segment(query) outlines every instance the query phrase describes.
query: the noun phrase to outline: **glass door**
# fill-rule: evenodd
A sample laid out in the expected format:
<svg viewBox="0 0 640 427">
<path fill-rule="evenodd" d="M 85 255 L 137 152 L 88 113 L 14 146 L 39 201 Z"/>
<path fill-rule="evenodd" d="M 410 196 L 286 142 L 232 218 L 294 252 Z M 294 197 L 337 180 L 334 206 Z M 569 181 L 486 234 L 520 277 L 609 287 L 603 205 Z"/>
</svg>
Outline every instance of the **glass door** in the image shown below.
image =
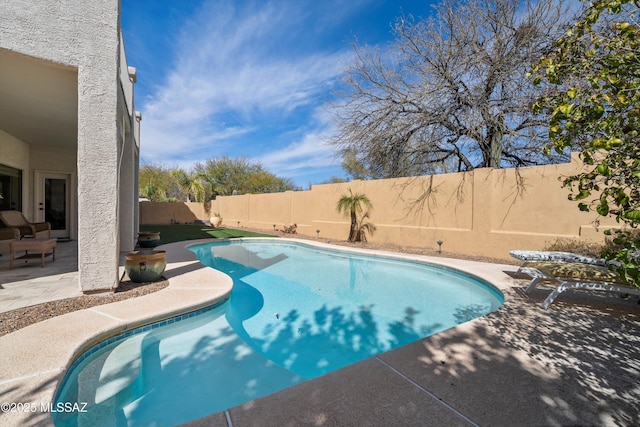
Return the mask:
<svg viewBox="0 0 640 427">
<path fill-rule="evenodd" d="M 36 215 L 39 221 L 48 221 L 51 225 L 51 237 L 56 237 L 60 239 L 66 239 L 70 238 L 69 197 L 70 176 L 67 174 L 37 172 L 39 192 L 36 202 L 37 206 Z"/>
</svg>

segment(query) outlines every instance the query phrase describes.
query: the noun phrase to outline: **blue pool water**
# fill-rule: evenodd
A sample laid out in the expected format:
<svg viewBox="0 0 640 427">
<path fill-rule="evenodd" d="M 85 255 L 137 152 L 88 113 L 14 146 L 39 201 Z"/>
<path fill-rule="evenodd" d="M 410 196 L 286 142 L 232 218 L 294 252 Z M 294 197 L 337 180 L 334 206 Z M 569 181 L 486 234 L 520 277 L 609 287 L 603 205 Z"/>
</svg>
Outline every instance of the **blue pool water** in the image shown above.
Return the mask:
<svg viewBox="0 0 640 427">
<path fill-rule="evenodd" d="M 482 281 L 460 272 L 420 263 L 316 248 L 307 245 L 275 240 L 243 240 L 191 247 L 203 264 L 227 273 L 234 279 L 234 286 L 230 299 L 223 304 L 123 334 L 95 347 L 77 361 L 60 388 L 56 402 L 86 402 L 87 412 L 53 414 L 57 426 L 100 425 L 133 426 L 171 426 L 223 410 L 296 384 L 449 328 L 495 310 L 502 304 L 503 298 L 499 291 Z"/>
</svg>

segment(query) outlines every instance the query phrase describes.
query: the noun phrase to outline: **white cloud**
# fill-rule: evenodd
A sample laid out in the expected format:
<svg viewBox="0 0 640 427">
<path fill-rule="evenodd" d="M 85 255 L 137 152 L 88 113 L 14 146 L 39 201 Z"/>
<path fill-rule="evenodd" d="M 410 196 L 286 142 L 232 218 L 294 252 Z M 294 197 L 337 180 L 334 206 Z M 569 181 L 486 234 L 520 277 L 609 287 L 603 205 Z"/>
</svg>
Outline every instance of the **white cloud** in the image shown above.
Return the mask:
<svg viewBox="0 0 640 427">
<path fill-rule="evenodd" d="M 141 101 L 142 121 L 142 158 L 153 163 L 177 164 L 186 169 L 188 164 L 224 155 L 246 155 L 279 176 L 300 176 L 305 169 L 313 170 L 337 165 L 332 147 L 326 145 L 332 128 L 326 112 L 319 108 L 330 95 L 331 88 L 342 74 L 343 66 L 352 52 L 346 45 L 330 49 L 323 45 L 322 34 L 363 4 L 359 2 L 336 3 L 330 2 L 255 2 L 243 3 L 221 0 L 208 0 L 175 37 L 174 51 L 162 53 L 160 66 L 167 67 L 164 80 L 156 86 L 155 92 Z M 275 135 L 276 129 L 292 137 L 288 146 L 284 134 Z"/>
<path fill-rule="evenodd" d="M 336 162 L 332 147 L 326 144 L 327 136 L 327 132 L 319 133 L 308 133 L 304 135 L 300 141 L 295 141 L 283 149 L 265 154 L 256 160 L 263 165 L 269 170 L 277 175 L 296 175 L 296 171 L 309 168 L 320 168 L 328 166 L 334 166 Z"/>
</svg>

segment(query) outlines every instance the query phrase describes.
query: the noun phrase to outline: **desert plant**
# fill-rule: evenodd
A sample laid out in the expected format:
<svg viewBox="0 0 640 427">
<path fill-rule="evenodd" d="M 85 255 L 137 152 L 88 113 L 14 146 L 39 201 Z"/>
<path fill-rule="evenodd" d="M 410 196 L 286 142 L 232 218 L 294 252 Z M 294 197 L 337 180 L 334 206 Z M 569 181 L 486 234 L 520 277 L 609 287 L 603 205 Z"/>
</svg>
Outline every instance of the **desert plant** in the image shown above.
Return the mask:
<svg viewBox="0 0 640 427">
<path fill-rule="evenodd" d="M 375 229 L 375 225 L 368 223 L 364 223 L 364 220 L 369 217 L 368 211 L 363 213 L 365 207 L 371 209 L 372 203 L 365 194 L 359 193 L 354 194 L 350 188 L 349 193 L 342 196 L 337 203 L 336 208 L 339 212 L 347 216 L 350 216 L 351 222 L 348 241 L 366 241 L 366 232 L 373 232 Z M 359 221 L 358 219 L 358 214 L 363 214 Z"/>
<path fill-rule="evenodd" d="M 288 226 L 286 226 L 282 229 L 281 230 L 282 233 L 287 234 L 297 234 L 297 224 L 292 224 Z"/>
<path fill-rule="evenodd" d="M 221 226 L 222 224 L 223 219 L 221 214 L 219 213 L 221 212 L 215 212 L 211 218 L 210 217 L 210 222 L 212 226 L 216 228 Z"/>
<path fill-rule="evenodd" d="M 355 241 L 367 242 L 366 234 L 368 233 L 372 235 L 376 228 L 374 224 L 364 221 L 369 218 L 369 213 L 367 210 L 362 216 L 358 222 L 356 229 L 356 237 Z"/>
<path fill-rule="evenodd" d="M 574 239 L 559 238 L 554 241 L 545 245 L 544 250 L 547 251 L 560 251 L 573 253 L 594 258 L 601 258 L 604 256 L 604 252 L 606 248 L 603 244 L 592 242 L 586 242 Z"/>
</svg>

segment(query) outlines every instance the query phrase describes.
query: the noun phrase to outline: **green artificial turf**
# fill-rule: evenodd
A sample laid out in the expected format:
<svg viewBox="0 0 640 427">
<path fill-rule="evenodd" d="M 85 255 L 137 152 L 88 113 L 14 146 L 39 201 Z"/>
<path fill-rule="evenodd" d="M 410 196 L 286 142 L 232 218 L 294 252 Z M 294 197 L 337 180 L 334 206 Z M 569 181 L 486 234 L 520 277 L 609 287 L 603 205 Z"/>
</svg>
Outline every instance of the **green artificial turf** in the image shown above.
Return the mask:
<svg viewBox="0 0 640 427">
<path fill-rule="evenodd" d="M 201 239 L 218 238 L 258 237 L 275 237 L 272 235 L 248 231 L 246 230 L 227 228 L 213 228 L 205 225 L 191 224 L 172 224 L 170 225 L 140 225 L 140 231 L 148 231 L 160 232 L 160 244 L 166 244 L 180 241 Z"/>
</svg>

